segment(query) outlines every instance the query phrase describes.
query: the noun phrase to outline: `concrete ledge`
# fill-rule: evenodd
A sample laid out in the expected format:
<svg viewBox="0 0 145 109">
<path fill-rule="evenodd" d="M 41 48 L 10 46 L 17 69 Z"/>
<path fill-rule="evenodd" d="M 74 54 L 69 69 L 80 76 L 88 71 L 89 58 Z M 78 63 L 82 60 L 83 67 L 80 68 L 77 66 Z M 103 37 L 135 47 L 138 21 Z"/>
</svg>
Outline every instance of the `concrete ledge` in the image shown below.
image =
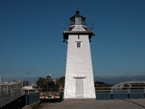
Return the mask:
<svg viewBox="0 0 145 109">
<path fill-rule="evenodd" d="M 96 98 L 66 98 L 68 99 L 64 99 L 63 101 L 74 100 L 96 100 Z"/>
<path fill-rule="evenodd" d="M 35 102 L 32 104 L 24 106 L 22 109 L 31 109 L 39 103 L 40 103 L 40 101 L 36 101 L 38 102 Z"/>
</svg>

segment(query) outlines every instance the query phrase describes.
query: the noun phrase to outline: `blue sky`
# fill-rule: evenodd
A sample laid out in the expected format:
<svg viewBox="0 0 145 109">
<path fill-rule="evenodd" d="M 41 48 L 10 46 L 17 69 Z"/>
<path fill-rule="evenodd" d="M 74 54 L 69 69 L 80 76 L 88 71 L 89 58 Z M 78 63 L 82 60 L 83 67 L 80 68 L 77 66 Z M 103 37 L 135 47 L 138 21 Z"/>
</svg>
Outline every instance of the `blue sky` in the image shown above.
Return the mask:
<svg viewBox="0 0 145 109">
<path fill-rule="evenodd" d="M 0 76 L 3 77 L 3 81 L 14 80 L 28 80 L 31 82 L 36 82 L 38 77 L 45 77 L 50 74 L 52 75 L 52 78 L 59 78 L 65 75 L 66 60 L 67 48 L 67 43 L 63 43 L 63 34 L 62 32 L 64 23 L 69 23 L 69 18 L 73 16 L 78 8 L 80 15 L 86 17 L 86 23 L 94 23 L 95 36 L 92 37 L 92 42 L 90 43 L 92 58 L 93 68 L 95 77 L 120 77 L 125 77 L 137 75 L 140 76 L 145 76 L 145 0 L 0 0 Z"/>
</svg>

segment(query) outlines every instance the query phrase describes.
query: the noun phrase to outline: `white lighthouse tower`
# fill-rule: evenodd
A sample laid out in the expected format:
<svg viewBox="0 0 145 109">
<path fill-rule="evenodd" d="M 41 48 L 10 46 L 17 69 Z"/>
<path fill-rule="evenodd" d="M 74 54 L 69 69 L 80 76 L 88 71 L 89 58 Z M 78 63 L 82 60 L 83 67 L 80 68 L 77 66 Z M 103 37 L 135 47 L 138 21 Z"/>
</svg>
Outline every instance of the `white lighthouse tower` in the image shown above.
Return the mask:
<svg viewBox="0 0 145 109">
<path fill-rule="evenodd" d="M 94 99 L 96 98 L 94 86 L 94 81 L 92 63 L 90 47 L 90 43 L 89 43 L 92 36 L 93 34 L 94 36 L 94 31 L 92 30 L 88 30 L 85 20 L 86 18 L 80 15 L 79 16 L 79 11 L 76 11 L 76 15 L 70 18 L 70 22 L 69 29 L 70 30 L 66 31 L 64 29 L 63 34 L 64 42 L 66 42 L 68 43 L 67 52 L 66 69 L 65 78 L 64 99 L 64 100 L 69 99 Z"/>
</svg>

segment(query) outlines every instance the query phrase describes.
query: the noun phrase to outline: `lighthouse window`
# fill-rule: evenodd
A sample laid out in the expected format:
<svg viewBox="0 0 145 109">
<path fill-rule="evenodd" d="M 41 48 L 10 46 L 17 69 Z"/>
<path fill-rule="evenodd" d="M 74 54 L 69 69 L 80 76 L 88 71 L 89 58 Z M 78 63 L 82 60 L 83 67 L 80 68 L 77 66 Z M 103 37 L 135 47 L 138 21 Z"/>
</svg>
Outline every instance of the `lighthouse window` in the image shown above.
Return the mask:
<svg viewBox="0 0 145 109">
<path fill-rule="evenodd" d="M 81 24 L 81 18 L 80 17 L 76 17 L 75 20 L 75 24 Z"/>
<path fill-rule="evenodd" d="M 82 22 L 83 26 L 85 23 L 83 20 Z"/>
<path fill-rule="evenodd" d="M 77 48 L 80 48 L 81 46 L 81 42 L 77 42 Z"/>
<path fill-rule="evenodd" d="M 73 25 L 75 24 L 75 18 L 74 18 L 70 20 L 70 24 Z"/>
</svg>

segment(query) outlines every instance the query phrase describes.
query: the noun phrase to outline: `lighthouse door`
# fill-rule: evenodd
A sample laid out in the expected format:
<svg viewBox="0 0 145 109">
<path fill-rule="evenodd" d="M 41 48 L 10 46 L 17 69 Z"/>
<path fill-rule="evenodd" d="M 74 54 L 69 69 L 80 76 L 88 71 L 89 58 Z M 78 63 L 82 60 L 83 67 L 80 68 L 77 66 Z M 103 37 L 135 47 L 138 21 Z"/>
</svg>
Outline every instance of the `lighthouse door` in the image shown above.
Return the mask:
<svg viewBox="0 0 145 109">
<path fill-rule="evenodd" d="M 83 79 L 82 78 L 80 79 L 76 79 L 76 97 L 78 98 L 82 98 L 83 96 L 84 91 L 83 84 Z"/>
</svg>

